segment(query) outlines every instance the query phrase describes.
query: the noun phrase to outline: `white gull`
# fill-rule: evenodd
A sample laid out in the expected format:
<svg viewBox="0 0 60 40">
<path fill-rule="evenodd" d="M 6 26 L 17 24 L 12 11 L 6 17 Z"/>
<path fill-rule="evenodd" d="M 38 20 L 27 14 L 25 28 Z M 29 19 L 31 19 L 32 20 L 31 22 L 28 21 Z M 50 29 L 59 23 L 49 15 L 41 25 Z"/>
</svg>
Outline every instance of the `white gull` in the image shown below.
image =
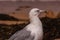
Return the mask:
<svg viewBox="0 0 60 40">
<path fill-rule="evenodd" d="M 33 10 L 32 8 L 30 12 L 29 12 L 30 24 L 29 24 L 24 28 L 21 30 L 17 32 L 8 39 L 9 40 L 42 40 L 43 38 L 43 28 L 42 23 L 39 18 L 38 15 L 42 12 L 44 12 L 44 10 L 41 10 L 37 8 L 33 8 Z"/>
</svg>

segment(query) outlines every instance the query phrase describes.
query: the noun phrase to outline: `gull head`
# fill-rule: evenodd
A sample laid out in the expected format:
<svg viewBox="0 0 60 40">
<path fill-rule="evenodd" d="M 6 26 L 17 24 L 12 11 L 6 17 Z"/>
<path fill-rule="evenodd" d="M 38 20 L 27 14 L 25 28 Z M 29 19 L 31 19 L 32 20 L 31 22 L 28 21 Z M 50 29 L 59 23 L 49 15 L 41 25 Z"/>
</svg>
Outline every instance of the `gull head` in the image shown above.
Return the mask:
<svg viewBox="0 0 60 40">
<path fill-rule="evenodd" d="M 37 8 L 34 8 L 30 10 L 29 16 L 31 17 L 38 16 L 40 13 L 45 11 L 46 10 L 41 10 Z"/>
</svg>

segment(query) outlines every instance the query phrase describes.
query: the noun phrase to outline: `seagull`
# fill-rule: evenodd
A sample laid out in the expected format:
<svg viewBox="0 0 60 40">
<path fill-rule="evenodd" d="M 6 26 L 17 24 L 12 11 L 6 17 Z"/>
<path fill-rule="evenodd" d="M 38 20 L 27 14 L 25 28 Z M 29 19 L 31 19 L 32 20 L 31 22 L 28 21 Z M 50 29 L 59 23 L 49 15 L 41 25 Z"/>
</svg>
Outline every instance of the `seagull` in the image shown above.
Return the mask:
<svg viewBox="0 0 60 40">
<path fill-rule="evenodd" d="M 29 24 L 23 28 L 23 29 L 18 31 L 9 38 L 8 40 L 43 40 L 43 28 L 42 23 L 39 18 L 38 15 L 42 13 L 40 12 L 44 12 L 44 10 L 41 10 L 37 8 L 34 8 L 30 10 L 29 15 L 30 20 L 30 24 Z"/>
</svg>

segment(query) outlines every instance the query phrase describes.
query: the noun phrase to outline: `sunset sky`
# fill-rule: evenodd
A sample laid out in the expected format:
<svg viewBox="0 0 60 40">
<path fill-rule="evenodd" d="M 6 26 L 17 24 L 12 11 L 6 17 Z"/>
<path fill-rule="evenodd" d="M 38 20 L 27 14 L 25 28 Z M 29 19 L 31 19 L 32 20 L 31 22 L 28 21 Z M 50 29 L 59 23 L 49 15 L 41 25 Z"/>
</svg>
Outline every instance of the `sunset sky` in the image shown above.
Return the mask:
<svg viewBox="0 0 60 40">
<path fill-rule="evenodd" d="M 60 0 L 0 0 L 1 1 L 60 1 Z"/>
<path fill-rule="evenodd" d="M 60 9 L 60 2 L 56 1 L 58 2 L 13 2 L 7 1 L 9 2 L 5 1 L 1 2 L 0 0 L 0 13 L 4 13 L 11 12 L 15 12 L 16 9 L 20 7 L 18 6 L 31 6 L 31 8 L 37 7 L 38 8 L 46 10 L 52 10 L 56 12 L 58 11 L 59 13 Z"/>
</svg>

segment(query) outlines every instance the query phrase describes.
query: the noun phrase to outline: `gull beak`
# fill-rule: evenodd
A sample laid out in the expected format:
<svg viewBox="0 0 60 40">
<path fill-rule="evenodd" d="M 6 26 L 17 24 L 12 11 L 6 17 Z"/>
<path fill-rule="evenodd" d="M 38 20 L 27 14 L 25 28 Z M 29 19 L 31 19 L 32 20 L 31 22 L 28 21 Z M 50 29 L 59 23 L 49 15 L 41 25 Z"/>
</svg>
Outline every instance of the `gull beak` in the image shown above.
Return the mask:
<svg viewBox="0 0 60 40">
<path fill-rule="evenodd" d="M 46 10 L 40 10 L 40 12 L 44 12 Z"/>
<path fill-rule="evenodd" d="M 45 10 L 40 10 L 40 13 L 47 13 L 47 11 Z"/>
<path fill-rule="evenodd" d="M 40 10 L 39 18 L 40 16 L 40 18 L 45 17 L 46 13 L 49 13 L 45 10 Z"/>
</svg>

